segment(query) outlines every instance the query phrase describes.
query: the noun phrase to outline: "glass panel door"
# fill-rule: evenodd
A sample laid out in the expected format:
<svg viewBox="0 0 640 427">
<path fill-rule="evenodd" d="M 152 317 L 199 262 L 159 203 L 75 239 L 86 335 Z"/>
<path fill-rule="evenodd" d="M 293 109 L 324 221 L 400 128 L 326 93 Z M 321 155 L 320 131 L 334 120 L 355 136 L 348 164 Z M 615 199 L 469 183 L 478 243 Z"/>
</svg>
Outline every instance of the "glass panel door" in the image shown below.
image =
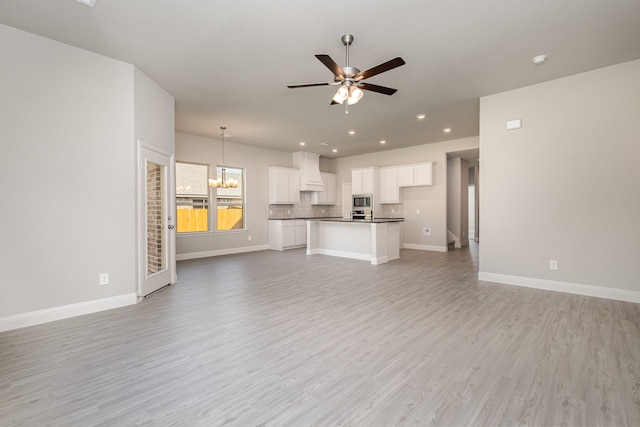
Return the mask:
<svg viewBox="0 0 640 427">
<path fill-rule="evenodd" d="M 140 159 L 139 186 L 141 199 L 140 208 L 140 270 L 138 292 L 138 296 L 145 296 L 171 283 L 173 273 L 174 257 L 172 253 L 174 224 L 170 201 L 172 196 L 170 180 L 170 157 L 152 150 L 141 145 L 140 150 Z"/>
</svg>

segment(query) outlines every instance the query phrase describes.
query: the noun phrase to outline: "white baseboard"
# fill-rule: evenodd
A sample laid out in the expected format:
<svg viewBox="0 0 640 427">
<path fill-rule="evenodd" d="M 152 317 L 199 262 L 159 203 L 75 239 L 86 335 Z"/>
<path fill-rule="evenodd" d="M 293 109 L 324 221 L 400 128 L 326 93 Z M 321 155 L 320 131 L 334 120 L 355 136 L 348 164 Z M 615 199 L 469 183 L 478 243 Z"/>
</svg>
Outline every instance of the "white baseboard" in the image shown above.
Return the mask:
<svg viewBox="0 0 640 427">
<path fill-rule="evenodd" d="M 307 255 L 315 255 L 317 254 L 354 259 L 366 261 L 371 261 L 371 255 L 362 253 L 342 251 L 327 249 L 316 248 L 316 249 L 307 249 Z"/>
<path fill-rule="evenodd" d="M 385 256 L 376 257 L 372 257 L 371 260 L 371 264 L 376 265 L 378 265 L 386 263 L 389 261 L 389 257 L 385 255 Z"/>
<path fill-rule="evenodd" d="M 469 240 L 467 239 L 463 240 L 460 240 L 456 241 L 455 246 L 455 248 L 460 248 L 469 246 Z"/>
<path fill-rule="evenodd" d="M 242 253 L 265 250 L 269 249 L 269 245 L 259 245 L 255 246 L 251 246 L 234 248 L 215 250 L 198 252 L 179 254 L 176 255 L 176 261 L 211 257 L 216 256 L 233 254 Z"/>
<path fill-rule="evenodd" d="M 427 251 L 446 252 L 448 251 L 447 246 L 426 245 L 418 244 L 413 244 L 405 243 L 402 248 L 408 249 L 423 250 Z"/>
<path fill-rule="evenodd" d="M 560 292 L 623 301 L 635 303 L 640 303 L 640 292 L 590 285 L 548 280 L 486 272 L 478 272 L 478 280 L 519 286 Z"/>
<path fill-rule="evenodd" d="M 131 293 L 106 298 L 78 303 L 25 313 L 0 318 L 0 332 L 21 328 L 68 318 L 136 304 L 137 302 L 137 294 Z"/>
</svg>

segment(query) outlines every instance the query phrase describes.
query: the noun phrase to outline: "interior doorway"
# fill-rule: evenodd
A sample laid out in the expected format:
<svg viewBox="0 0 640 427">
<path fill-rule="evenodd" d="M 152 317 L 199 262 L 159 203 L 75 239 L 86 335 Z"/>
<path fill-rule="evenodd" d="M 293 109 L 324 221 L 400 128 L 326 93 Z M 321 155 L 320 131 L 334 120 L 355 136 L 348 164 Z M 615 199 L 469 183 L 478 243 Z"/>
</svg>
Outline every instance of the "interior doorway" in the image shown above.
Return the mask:
<svg viewBox="0 0 640 427">
<path fill-rule="evenodd" d="M 458 248 L 467 246 L 471 241 L 479 242 L 479 212 L 478 208 L 479 202 L 479 148 L 447 153 L 447 246 Z"/>
</svg>

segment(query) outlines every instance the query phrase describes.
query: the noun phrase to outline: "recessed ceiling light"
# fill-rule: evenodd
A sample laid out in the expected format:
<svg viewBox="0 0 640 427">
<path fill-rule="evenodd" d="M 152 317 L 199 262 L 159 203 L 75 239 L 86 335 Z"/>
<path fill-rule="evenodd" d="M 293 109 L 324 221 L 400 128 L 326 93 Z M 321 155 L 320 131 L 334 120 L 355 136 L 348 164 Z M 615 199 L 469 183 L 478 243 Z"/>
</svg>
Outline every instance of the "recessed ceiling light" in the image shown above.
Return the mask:
<svg viewBox="0 0 640 427">
<path fill-rule="evenodd" d="M 299 145 L 303 146 L 306 144 L 304 143 L 306 142 L 302 141 L 298 143 L 300 144 Z"/>
<path fill-rule="evenodd" d="M 426 114 L 418 114 L 417 117 L 418 119 L 422 120 L 426 118 Z"/>
<path fill-rule="evenodd" d="M 547 55 L 539 55 L 532 58 L 532 60 L 535 65 L 539 65 L 544 63 L 546 61 L 547 57 Z"/>
<path fill-rule="evenodd" d="M 334 148 L 333 150 L 332 148 L 332 152 L 336 153 L 337 151 L 338 153 L 338 150 Z"/>
<path fill-rule="evenodd" d="M 77 2 L 90 7 L 94 7 L 96 0 L 76 0 L 76 2 Z"/>
<path fill-rule="evenodd" d="M 385 144 L 386 142 L 386 140 L 380 140 L 380 144 Z"/>
<path fill-rule="evenodd" d="M 355 135 L 356 133 L 356 131 L 354 130 L 349 130 L 348 133 L 350 135 Z"/>
<path fill-rule="evenodd" d="M 446 133 L 449 133 L 453 130 L 450 128 L 445 128 L 442 130 Z"/>
</svg>

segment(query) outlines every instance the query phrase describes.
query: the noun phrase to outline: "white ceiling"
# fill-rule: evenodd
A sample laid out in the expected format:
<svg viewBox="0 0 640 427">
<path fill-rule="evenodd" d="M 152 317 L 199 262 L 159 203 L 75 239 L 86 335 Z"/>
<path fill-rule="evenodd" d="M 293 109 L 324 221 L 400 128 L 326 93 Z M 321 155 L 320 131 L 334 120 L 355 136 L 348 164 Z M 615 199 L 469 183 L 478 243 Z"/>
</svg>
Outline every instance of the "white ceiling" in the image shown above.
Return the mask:
<svg viewBox="0 0 640 427">
<path fill-rule="evenodd" d="M 640 58 L 640 0 L 445 0 L 354 1 L 248 0 L 224 1 L 191 0 L 98 0 L 93 9 L 71 0 L 0 0 L 1 23 L 131 63 L 171 93 L 176 99 L 176 131 L 218 138 L 220 126 L 226 126 L 230 141 L 294 152 L 300 150 L 299 141 L 306 141 L 304 149 L 331 158 L 435 142 L 478 135 L 479 97 Z M 365 70 L 400 55 L 407 65 L 370 78 L 367 82 L 399 89 L 392 97 L 370 92 L 345 115 L 343 105 L 329 106 L 336 86 L 287 89 L 287 84 L 331 81 L 332 73 L 313 56 L 318 53 L 328 53 L 340 66 L 344 65 L 345 51 L 340 39 L 346 32 L 356 36 L 350 50 L 350 65 Z M 539 67 L 532 64 L 532 57 L 547 53 L 549 60 Z M 423 122 L 415 118 L 418 113 L 428 114 Z M 447 135 L 442 130 L 446 126 L 454 129 Z M 358 131 L 353 137 L 346 133 L 351 129 Z"/>
</svg>

